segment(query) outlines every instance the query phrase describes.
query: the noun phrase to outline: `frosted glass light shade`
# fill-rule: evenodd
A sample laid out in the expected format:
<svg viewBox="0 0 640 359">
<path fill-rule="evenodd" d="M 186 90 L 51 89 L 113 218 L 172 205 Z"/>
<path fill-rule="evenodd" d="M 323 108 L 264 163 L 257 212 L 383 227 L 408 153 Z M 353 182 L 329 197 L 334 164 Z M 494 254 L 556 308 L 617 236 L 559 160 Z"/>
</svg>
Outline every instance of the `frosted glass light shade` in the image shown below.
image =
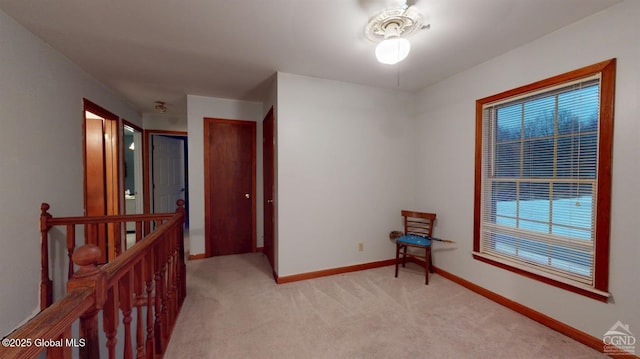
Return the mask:
<svg viewBox="0 0 640 359">
<path fill-rule="evenodd" d="M 375 51 L 377 60 L 384 64 L 395 64 L 405 59 L 408 55 L 410 51 L 410 43 L 407 39 L 403 38 L 396 37 L 392 37 L 384 40 L 378 44 Z"/>
</svg>

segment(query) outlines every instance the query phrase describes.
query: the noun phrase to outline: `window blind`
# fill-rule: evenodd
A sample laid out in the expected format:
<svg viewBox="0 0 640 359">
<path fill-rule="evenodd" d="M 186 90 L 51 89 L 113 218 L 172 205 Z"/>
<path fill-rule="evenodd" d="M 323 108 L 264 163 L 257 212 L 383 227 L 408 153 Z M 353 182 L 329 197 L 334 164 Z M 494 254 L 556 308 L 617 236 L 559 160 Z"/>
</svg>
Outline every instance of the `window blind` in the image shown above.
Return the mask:
<svg viewBox="0 0 640 359">
<path fill-rule="evenodd" d="M 482 137 L 480 253 L 544 271 L 592 286 L 594 278 L 595 226 L 597 187 L 600 86 L 600 74 L 484 105 L 482 111 L 483 120 Z"/>
</svg>

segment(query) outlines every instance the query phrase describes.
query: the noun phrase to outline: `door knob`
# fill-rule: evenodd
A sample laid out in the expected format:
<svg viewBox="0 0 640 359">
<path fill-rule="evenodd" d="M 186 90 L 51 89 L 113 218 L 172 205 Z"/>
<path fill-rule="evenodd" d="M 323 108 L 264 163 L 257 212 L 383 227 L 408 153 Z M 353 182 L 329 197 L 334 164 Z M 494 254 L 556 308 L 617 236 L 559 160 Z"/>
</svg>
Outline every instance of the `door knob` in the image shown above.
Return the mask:
<svg viewBox="0 0 640 359">
<path fill-rule="evenodd" d="M 248 199 L 250 198 L 250 194 L 249 193 L 245 193 L 244 196 L 247 200 Z"/>
<path fill-rule="evenodd" d="M 270 204 L 274 202 L 272 201 L 274 200 L 271 199 L 267 200 L 267 203 L 271 203 Z"/>
</svg>

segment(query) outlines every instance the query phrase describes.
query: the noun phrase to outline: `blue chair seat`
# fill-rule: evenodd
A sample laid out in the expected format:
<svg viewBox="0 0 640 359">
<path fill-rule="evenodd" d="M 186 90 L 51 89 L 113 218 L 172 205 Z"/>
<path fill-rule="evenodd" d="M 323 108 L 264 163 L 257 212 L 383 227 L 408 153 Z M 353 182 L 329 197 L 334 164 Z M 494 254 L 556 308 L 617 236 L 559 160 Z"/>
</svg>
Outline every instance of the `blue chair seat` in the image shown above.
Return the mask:
<svg viewBox="0 0 640 359">
<path fill-rule="evenodd" d="M 408 245 L 425 247 L 431 245 L 431 240 L 429 237 L 416 235 L 414 234 L 406 234 L 396 239 L 396 242 L 399 242 L 400 244 L 404 244 Z"/>
<path fill-rule="evenodd" d="M 398 266 L 401 262 L 405 268 L 406 258 L 414 259 L 416 263 L 424 265 L 425 275 L 425 284 L 428 284 L 429 276 L 429 272 L 432 272 L 431 249 L 431 238 L 433 227 L 436 217 L 436 213 L 430 213 L 402 210 L 401 214 L 404 218 L 404 234 L 396 239 L 396 248 L 395 277 L 398 277 Z M 408 247 L 416 248 L 420 250 L 408 252 Z M 423 256 L 420 249 L 425 251 Z"/>
</svg>

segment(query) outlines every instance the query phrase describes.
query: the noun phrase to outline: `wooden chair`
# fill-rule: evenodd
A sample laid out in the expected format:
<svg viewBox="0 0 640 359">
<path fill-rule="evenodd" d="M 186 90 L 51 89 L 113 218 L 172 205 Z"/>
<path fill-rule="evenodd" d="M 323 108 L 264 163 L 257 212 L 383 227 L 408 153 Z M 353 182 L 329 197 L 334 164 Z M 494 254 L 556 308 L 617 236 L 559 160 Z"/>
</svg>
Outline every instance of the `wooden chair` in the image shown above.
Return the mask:
<svg viewBox="0 0 640 359">
<path fill-rule="evenodd" d="M 395 277 L 398 277 L 398 266 L 400 259 L 400 255 L 402 250 L 402 266 L 405 267 L 406 257 L 417 258 L 424 261 L 425 275 L 425 284 L 428 285 L 429 273 L 432 269 L 431 256 L 431 238 L 433 226 L 436 217 L 436 213 L 425 213 L 412 211 L 402 210 L 401 213 L 404 218 L 404 235 L 396 239 L 396 250 Z M 424 250 L 424 256 L 420 253 L 407 253 L 408 247 Z"/>
</svg>

